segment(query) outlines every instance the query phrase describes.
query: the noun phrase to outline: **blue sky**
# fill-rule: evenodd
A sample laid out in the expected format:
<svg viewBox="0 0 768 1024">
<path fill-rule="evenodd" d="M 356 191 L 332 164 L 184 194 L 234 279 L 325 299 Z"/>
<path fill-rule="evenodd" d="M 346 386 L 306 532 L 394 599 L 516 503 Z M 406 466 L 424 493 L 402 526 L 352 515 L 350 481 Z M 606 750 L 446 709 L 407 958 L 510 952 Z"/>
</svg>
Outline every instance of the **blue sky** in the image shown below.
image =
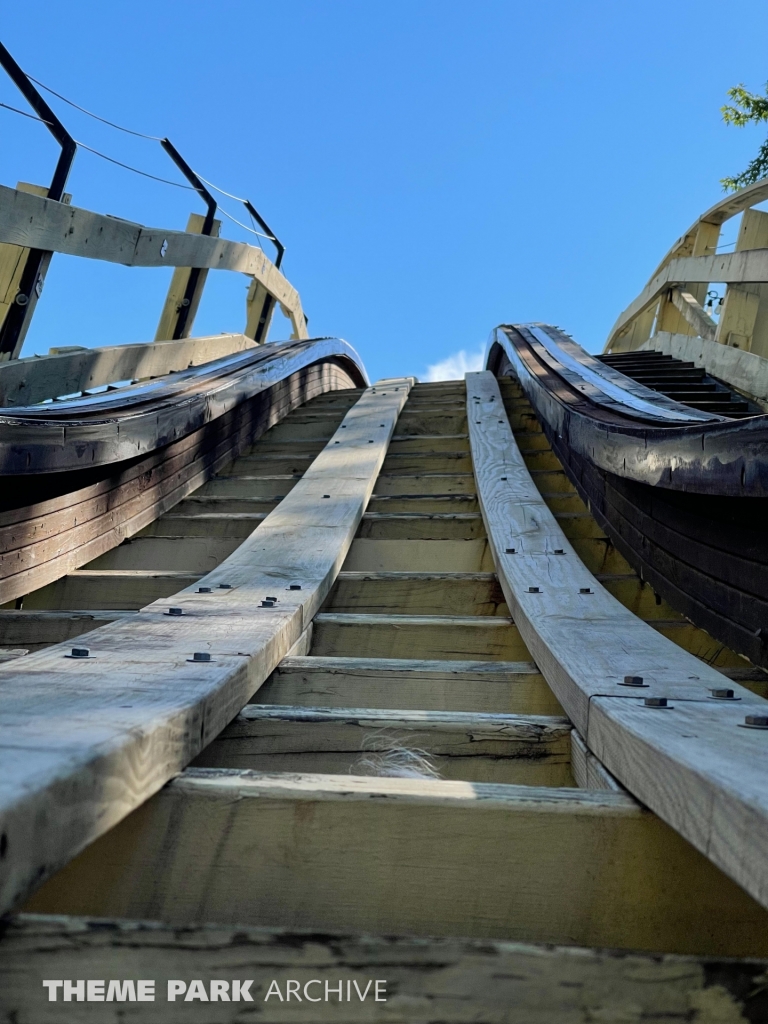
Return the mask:
<svg viewBox="0 0 768 1024">
<path fill-rule="evenodd" d="M 589 350 L 599 350 L 614 319 L 640 289 L 662 254 L 696 216 L 721 196 L 720 177 L 743 169 L 765 133 L 724 127 L 719 113 L 727 88 L 739 82 L 759 91 L 768 77 L 768 5 L 762 0 L 744 0 L 731 18 L 719 2 L 656 2 L 444 0 L 217 0 L 146 0 L 56 3 L 38 0 L 33 9 L 12 5 L 3 10 L 2 39 L 28 73 L 103 116 L 153 135 L 168 135 L 198 172 L 228 191 L 250 197 L 287 245 L 285 273 L 301 293 L 313 333 L 342 335 L 359 350 L 372 377 L 425 371 L 463 350 L 470 359 L 500 321 L 542 320 L 562 326 Z M 152 339 L 168 281 L 168 271 L 129 269 L 56 256 L 23 354 L 46 351 L 50 345 L 122 343 Z M 155 226 L 181 227 L 198 203 L 190 193 L 148 181 L 80 151 L 68 185 L 75 204 Z M 0 109 L 0 183 L 48 180 L 56 151 L 42 126 Z M 115 132 L 53 100 L 54 107 L 77 139 L 158 175 L 175 177 L 159 145 Z M 194 333 L 240 330 L 244 322 L 245 278 L 211 273 Z M 23 106 L 11 83 L 0 79 L 0 101 Z M 225 234 L 245 240 L 247 236 L 225 220 Z"/>
</svg>

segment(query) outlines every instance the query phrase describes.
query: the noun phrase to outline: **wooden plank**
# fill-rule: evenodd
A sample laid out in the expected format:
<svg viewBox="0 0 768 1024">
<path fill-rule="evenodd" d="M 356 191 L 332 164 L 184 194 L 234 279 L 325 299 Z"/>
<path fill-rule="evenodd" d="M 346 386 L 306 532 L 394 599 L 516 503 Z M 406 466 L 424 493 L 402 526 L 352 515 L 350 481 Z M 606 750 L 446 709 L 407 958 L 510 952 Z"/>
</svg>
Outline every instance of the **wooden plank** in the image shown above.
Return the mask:
<svg viewBox="0 0 768 1024">
<path fill-rule="evenodd" d="M 570 770 L 570 722 L 561 717 L 419 710 L 249 704 L 195 760 L 193 766 L 279 772 L 347 774 L 366 776 L 399 774 L 386 764 L 386 755 L 406 750 L 418 752 L 438 778 L 486 783 L 566 787 L 575 785 Z"/>
<path fill-rule="evenodd" d="M 500 405 L 498 388 L 491 373 L 468 374 L 468 401 L 478 413 L 469 417 L 471 443 L 480 501 L 502 588 L 523 640 L 566 711 L 588 745 L 623 786 L 675 828 L 763 904 L 768 903 L 768 865 L 763 854 L 768 840 L 768 800 L 757 765 L 767 732 L 737 728 L 733 716 L 767 715 L 768 703 L 693 657 L 631 614 L 604 590 L 579 560 L 538 493 L 518 451 L 508 425 L 493 415 Z M 667 698 L 673 709 L 645 707 L 623 683 L 625 676 L 641 676 L 648 685 L 642 697 Z M 740 701 L 712 700 L 712 691 L 727 686 Z M 514 555 L 504 552 L 512 523 L 518 538 Z M 714 756 L 721 750 L 727 733 L 727 756 Z M 642 744 L 629 742 L 636 732 L 642 733 Z M 687 723 L 691 715 L 696 721 L 696 730 Z M 707 811 L 700 810 L 706 793 Z"/>
<path fill-rule="evenodd" d="M 500 617 L 468 616 L 428 616 L 348 614 L 322 612 L 315 617 L 312 654 L 320 656 L 344 656 L 374 658 L 398 657 L 427 659 L 492 660 L 518 661 L 531 659 L 512 620 Z"/>
<path fill-rule="evenodd" d="M 476 491 L 473 473 L 445 474 L 433 473 L 404 475 L 392 474 L 381 474 L 376 482 L 375 495 L 379 495 L 472 494 Z"/>
<path fill-rule="evenodd" d="M 279 302 L 291 319 L 295 338 L 308 337 L 299 295 L 261 249 L 241 243 L 199 234 L 149 228 L 111 216 L 106 216 L 0 186 L 0 242 L 4 242 L 131 266 L 157 267 L 166 266 L 236 271 L 254 277 Z"/>
<path fill-rule="evenodd" d="M 6 836 L 6 855 L 0 866 L 0 907 L 12 907 L 36 884 L 163 786 L 235 715 L 299 637 L 325 597 L 341 565 L 367 503 L 412 380 L 384 381 L 369 389 L 346 416 L 341 446 L 328 445 L 294 490 L 210 580 L 212 594 L 181 593 L 173 601 L 185 614 L 171 617 L 165 600 L 88 635 L 92 659 L 66 659 L 60 646 L 0 666 L 4 703 L 0 726 L 0 827 Z M 196 651 L 212 654 L 211 662 L 190 661 Z M 276 592 L 280 603 L 262 608 L 260 602 Z M 217 589 L 225 581 L 232 589 Z"/>
<path fill-rule="evenodd" d="M 409 410 L 405 409 L 398 428 L 400 433 L 412 435 L 455 435 L 467 432 L 467 422 L 464 410 L 455 409 L 452 404 L 443 410 L 426 408 L 422 410 L 417 407 Z"/>
<path fill-rule="evenodd" d="M 669 827 L 623 794 L 475 783 L 189 769 L 117 827 L 102 837 L 28 901 L 25 911 L 171 920 L 182 925 L 200 920 L 322 930 L 340 928 L 381 934 L 460 935 L 643 950 L 762 956 L 768 952 L 768 914 Z"/>
<path fill-rule="evenodd" d="M 201 495 L 197 491 L 175 506 L 175 511 L 180 513 L 191 514 L 215 512 L 224 513 L 254 512 L 261 513 L 270 512 L 275 508 L 282 496 L 274 495 L 270 497 L 251 496 L 229 497 L 225 495 L 207 494 Z"/>
<path fill-rule="evenodd" d="M 716 331 L 718 326 L 702 307 L 695 297 L 688 291 L 675 288 L 671 292 L 671 300 L 687 322 L 693 329 L 692 333 L 696 336 L 710 340 L 714 340 Z"/>
<path fill-rule="evenodd" d="M 254 343 L 243 334 L 225 334 L 145 344 L 120 345 L 103 348 L 78 348 L 45 356 L 33 356 L 0 364 L 0 406 L 26 405 L 116 382 L 155 377 L 197 366 L 254 347 Z"/>
<path fill-rule="evenodd" d="M 236 538 L 222 539 L 211 539 L 204 537 L 183 537 L 175 535 L 163 537 L 140 537 L 130 538 L 87 564 L 88 570 L 107 571 L 124 571 L 133 569 L 145 571 L 181 572 L 200 576 L 212 571 L 240 547 L 241 540 Z"/>
<path fill-rule="evenodd" d="M 477 572 L 490 571 L 493 567 L 486 539 L 468 540 L 372 540 L 356 537 L 344 564 L 345 571 L 379 572 L 384 571 L 456 572 Z"/>
<path fill-rule="evenodd" d="M 4 647 L 22 647 L 33 649 L 37 647 L 63 643 L 119 619 L 134 617 L 132 612 L 110 611 L 100 612 L 87 610 L 77 611 L 21 611 L 3 609 L 0 613 L 0 645 Z"/>
<path fill-rule="evenodd" d="M 389 450 L 390 454 L 418 453 L 422 454 L 444 452 L 468 451 L 468 437 L 466 433 L 451 435 L 418 435 L 398 434 L 393 437 Z"/>
<path fill-rule="evenodd" d="M 307 706 L 391 708 L 418 710 L 476 711 L 489 713 L 559 715 L 563 710 L 534 664 L 528 662 L 392 659 L 311 656 L 307 657 L 286 657 L 257 693 L 258 702 Z"/>
<path fill-rule="evenodd" d="M 278 501 L 283 499 L 301 478 L 299 474 L 283 475 L 271 475 L 265 474 L 260 476 L 249 475 L 234 477 L 224 477 L 218 476 L 208 482 L 195 491 L 195 496 L 248 497 L 263 497 Z"/>
<path fill-rule="evenodd" d="M 194 584 L 201 578 L 200 574 L 184 572 L 160 572 L 153 570 L 131 570 L 113 571 L 79 570 L 64 577 L 52 584 L 24 597 L 23 609 L 69 609 L 86 608 L 94 610 L 117 608 L 137 610 L 161 598 L 170 596 L 178 591 Z"/>
<path fill-rule="evenodd" d="M 466 615 L 509 615 L 502 592 L 494 573 L 432 573 L 398 572 L 362 573 L 343 571 L 339 575 L 323 607 L 324 611 L 365 613 L 369 614 Z"/>
<path fill-rule="evenodd" d="M 263 512 L 178 512 L 174 510 L 166 514 L 146 527 L 137 535 L 137 539 L 150 537 L 155 538 L 192 538 L 218 540 L 243 540 L 253 532 L 266 518 L 269 513 Z"/>
<path fill-rule="evenodd" d="M 480 513 L 459 512 L 409 513 L 369 512 L 362 520 L 357 537 L 375 540 L 473 541 L 485 538 L 485 530 Z"/>
<path fill-rule="evenodd" d="M 472 471 L 471 458 L 468 451 L 440 451 L 438 452 L 412 452 L 398 453 L 388 452 L 382 472 L 390 474 L 431 473 L 446 473 L 451 474 Z"/>
<path fill-rule="evenodd" d="M 104 1021 L 105 1005 L 71 1001 L 62 1014 L 60 987 L 57 1005 L 48 1002 L 44 978 L 158 978 L 156 1002 L 123 1004 L 116 1012 L 128 1013 L 135 1024 L 241 1024 L 245 1010 L 258 1009 L 258 1018 L 268 1024 L 312 1020 L 318 1024 L 354 1020 L 355 1024 L 466 1024 L 468 1019 L 494 1024 L 582 1024 L 586 1020 L 652 1020 L 661 1024 L 675 1024 L 695 1010 L 697 1024 L 757 1020 L 763 995 L 753 978 L 767 967 L 759 962 L 640 954 L 478 940 L 358 936 L 346 932 L 318 933 L 206 925 L 190 926 L 182 932 L 161 923 L 20 915 L 7 920 L 0 950 L 0 1011 L 10 1020 L 57 1024 L 65 1014 L 68 1024 L 93 1024 Z M 218 980 L 230 987 L 234 976 L 253 980 L 248 992 L 253 1002 L 166 1002 L 165 979 L 195 979 Z M 265 997 L 275 982 L 284 1001 L 291 981 L 294 1005 Z M 327 984 L 331 995 L 307 1009 L 307 999 L 323 995 Z M 375 1002 L 375 979 L 387 980 Z"/>
</svg>

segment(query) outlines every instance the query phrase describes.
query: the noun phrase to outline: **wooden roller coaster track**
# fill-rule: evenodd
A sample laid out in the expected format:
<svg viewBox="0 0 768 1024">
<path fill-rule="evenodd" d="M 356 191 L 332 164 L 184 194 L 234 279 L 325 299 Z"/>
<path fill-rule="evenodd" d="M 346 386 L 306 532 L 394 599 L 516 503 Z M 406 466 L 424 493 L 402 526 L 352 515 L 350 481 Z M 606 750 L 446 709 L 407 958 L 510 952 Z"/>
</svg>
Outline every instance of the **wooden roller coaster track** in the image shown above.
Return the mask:
<svg viewBox="0 0 768 1024">
<path fill-rule="evenodd" d="M 486 370 L 455 382 L 421 384 L 408 376 L 369 384 L 357 353 L 341 340 L 308 338 L 298 293 L 260 250 L 199 233 L 148 229 L 20 189 L 0 188 L 0 284 L 13 303 L 27 250 L 178 269 L 170 311 L 190 270 L 233 269 L 252 276 L 246 333 L 10 359 L 0 365 L 0 835 L 0 1019 L 7 1021 L 309 1021 L 585 1024 L 589 1021 L 768 1021 L 768 712 L 762 567 L 767 560 L 753 512 L 745 542 L 738 520 L 765 503 L 768 336 L 761 335 L 768 262 L 759 242 L 767 214 L 749 208 L 768 194 L 756 185 L 710 210 L 677 245 L 615 328 L 603 361 L 546 325 L 507 325 L 493 335 Z M 735 255 L 707 254 L 724 219 L 746 209 Z M 295 337 L 283 343 L 262 342 L 275 303 L 287 310 Z M 717 326 L 702 304 L 713 279 L 729 283 Z"/>
</svg>

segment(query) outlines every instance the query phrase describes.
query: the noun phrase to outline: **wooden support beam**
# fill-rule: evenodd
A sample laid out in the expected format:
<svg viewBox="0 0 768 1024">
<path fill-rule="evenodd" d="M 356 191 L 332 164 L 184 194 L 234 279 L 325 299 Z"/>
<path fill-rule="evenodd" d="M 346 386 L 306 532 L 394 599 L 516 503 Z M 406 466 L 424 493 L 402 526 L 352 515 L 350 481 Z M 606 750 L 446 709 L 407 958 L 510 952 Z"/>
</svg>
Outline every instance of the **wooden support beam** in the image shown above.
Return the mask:
<svg viewBox="0 0 768 1024">
<path fill-rule="evenodd" d="M 536 490 L 506 422 L 499 420 L 500 394 L 493 375 L 487 372 L 467 376 L 470 434 L 479 498 L 500 582 L 522 639 L 587 745 L 622 785 L 701 850 L 765 906 L 768 901 L 768 863 L 763 855 L 768 841 L 768 798 L 758 766 L 766 759 L 768 730 L 741 728 L 747 715 L 768 716 L 768 703 L 681 649 L 634 616 L 610 596 L 586 569 Z M 640 675 L 647 686 L 640 694 L 623 680 Z M 713 690 L 729 688 L 737 700 L 713 700 Z M 505 553 L 511 530 L 518 536 L 514 553 Z M 645 706 L 644 698 L 667 700 L 669 706 Z"/>
<path fill-rule="evenodd" d="M 376 481 L 375 494 L 378 495 L 475 494 L 474 475 L 470 472 L 452 474 L 431 473 L 399 475 L 382 473 Z"/>
<path fill-rule="evenodd" d="M 153 570 L 121 570 L 113 571 L 79 570 L 23 598 L 23 610 L 28 611 L 42 609 L 85 609 L 98 610 L 119 608 L 137 610 L 164 597 L 168 597 L 186 587 L 195 584 L 200 578 L 200 574 L 184 572 L 160 572 Z"/>
<path fill-rule="evenodd" d="M 575 785 L 570 770 L 571 726 L 567 719 L 541 716 L 439 711 L 249 704 L 195 760 L 194 766 L 272 772 L 304 772 L 370 776 L 396 774 L 384 759 L 404 749 L 423 752 L 431 769 L 442 779 L 538 786 L 566 787 Z"/>
<path fill-rule="evenodd" d="M 217 476 L 195 491 L 195 496 L 248 497 L 262 497 L 277 501 L 285 497 L 296 484 L 301 476 L 297 474 L 265 474 L 257 476 L 252 474 L 233 477 Z"/>
<path fill-rule="evenodd" d="M 222 334 L 209 337 L 189 338 L 173 341 L 94 348 L 75 348 L 66 351 L 56 350 L 47 356 L 34 356 L 0 364 L 0 406 L 36 404 L 47 399 L 122 381 L 157 377 L 203 364 L 253 347 L 253 343 L 242 334 Z"/>
<path fill-rule="evenodd" d="M 327 594 L 355 534 L 412 380 L 385 381 L 367 390 L 338 427 L 342 444 L 326 447 L 293 491 L 209 581 L 213 593 L 183 593 L 173 598 L 183 615 L 168 615 L 168 601 L 160 601 L 125 619 L 93 631 L 89 636 L 90 658 L 69 660 L 60 646 L 0 666 L 5 711 L 0 717 L 0 830 L 6 836 L 5 855 L 0 862 L 0 908 L 11 908 L 48 875 L 163 786 L 229 722 L 299 638 Z M 194 661 L 197 652 L 210 655 L 210 661 Z"/>
<path fill-rule="evenodd" d="M 485 940 L 356 936 L 344 931 L 325 934 L 238 926 L 194 925 L 181 930 L 161 923 L 20 915 L 6 921 L 0 952 L 0 1010 L 7 1018 L 55 1024 L 65 1016 L 69 1024 L 93 1024 L 104 1019 L 105 1006 L 74 1002 L 49 1004 L 42 980 L 56 978 L 206 979 L 222 981 L 230 992 L 233 977 L 253 979 L 248 993 L 254 1002 L 165 1002 L 165 986 L 158 981 L 156 1003 L 113 1004 L 137 1024 L 238 1024 L 252 1008 L 264 1022 L 311 1019 L 317 1024 L 335 1024 L 345 1018 L 359 1024 L 387 1024 L 395 1020 L 411 1024 L 464 1024 L 469 1019 L 495 1024 L 577 1024 L 585 1020 L 651 1020 L 667 1024 L 695 1013 L 699 1024 L 759 1020 L 764 994 L 755 977 L 766 970 L 766 963 L 533 945 Z M 286 1000 L 289 980 L 294 986 L 292 1003 L 280 1003 L 274 993 L 265 1001 L 273 982 Z M 331 997 L 307 1007 L 307 997 L 323 996 L 327 984 Z M 375 979 L 387 979 L 375 1002 Z"/>
<path fill-rule="evenodd" d="M 717 324 L 706 312 L 697 300 L 690 292 L 677 288 L 671 289 L 670 298 L 671 302 L 682 315 L 684 319 L 692 329 L 690 333 L 708 340 L 715 340 Z M 658 330 L 672 330 L 660 323 Z"/>
<path fill-rule="evenodd" d="M 338 577 L 323 607 L 324 611 L 379 614 L 508 616 L 504 597 L 494 573 L 438 573 L 392 572 L 368 573 L 343 571 Z"/>
<path fill-rule="evenodd" d="M 768 249 L 755 249 L 704 256 L 690 256 L 673 259 L 658 272 L 635 300 L 621 314 L 611 330 L 605 351 L 611 351 L 613 343 L 633 320 L 656 304 L 671 288 L 679 284 L 719 282 L 737 286 L 768 281 Z"/>
<path fill-rule="evenodd" d="M 6 315 L 19 294 L 19 287 L 30 250 L 28 247 L 5 243 L 0 245 L 0 326 L 4 322 Z M 32 313 L 42 291 L 52 256 L 52 252 L 44 252 L 38 272 L 37 283 L 31 294 L 25 297 L 28 309 L 24 324 L 13 351 L 0 355 L 0 360 L 15 361 L 18 357 L 31 320 Z M 17 190 L 41 197 L 47 197 L 49 188 L 24 182 L 17 182 Z M 66 192 L 61 199 L 62 204 L 69 204 L 72 196 Z"/>
<path fill-rule="evenodd" d="M 530 656 L 512 620 L 497 616 L 429 616 L 346 614 L 322 612 L 315 617 L 312 654 L 320 656 L 344 656 L 374 658 L 400 657 L 425 659 L 494 660 L 517 661 L 530 660 Z"/>
<path fill-rule="evenodd" d="M 107 624 L 126 617 L 132 618 L 134 613 L 109 610 L 102 612 L 88 610 L 68 611 L 31 611 L 2 609 L 0 613 L 0 646 L 24 648 L 34 650 L 56 644 L 64 643 Z"/>
<path fill-rule="evenodd" d="M 454 935 L 668 952 L 689 952 L 734 956 L 765 956 L 768 952 L 768 914 L 669 827 L 623 794 L 475 783 L 189 769 L 52 879 L 26 905 L 25 910 L 41 913 L 72 913 L 108 917 L 168 919 L 180 924 L 205 921 L 321 930 L 340 928 L 380 934 Z"/>
<path fill-rule="evenodd" d="M 305 320 L 298 294 L 260 248 L 209 236 L 144 227 L 135 223 L 55 202 L 0 185 L 0 242 L 8 243 L 132 266 L 158 267 L 165 266 L 237 271 L 257 279 L 286 310 L 292 321 L 295 338 L 308 338 Z"/>
<path fill-rule="evenodd" d="M 563 711 L 552 691 L 534 665 L 529 662 L 397 659 L 310 656 L 285 658 L 256 695 L 259 702 L 307 706 L 389 708 L 435 711 L 475 711 L 488 713 L 560 715 Z"/>
<path fill-rule="evenodd" d="M 715 337 L 716 341 L 727 346 L 755 354 L 764 358 L 768 355 L 768 286 L 764 283 L 746 283 L 738 285 L 732 283 L 726 288 L 724 299 Z M 743 213 L 734 251 L 740 254 L 748 250 L 765 250 L 768 246 L 768 213 L 749 208 Z"/>
<path fill-rule="evenodd" d="M 155 336 L 155 341 L 190 337 L 208 273 L 208 268 L 197 268 L 194 291 L 191 297 L 187 295 L 191 275 L 195 272 L 192 268 L 175 267 Z M 202 214 L 192 213 L 189 217 L 186 229 L 187 233 L 200 234 L 206 219 Z M 209 237 L 220 237 L 221 221 L 214 219 Z M 183 330 L 179 332 L 178 327 L 181 313 L 187 306 L 187 310 Z M 245 336 L 253 338 L 246 329 Z"/>
<path fill-rule="evenodd" d="M 492 571 L 493 565 L 486 539 L 466 540 L 373 540 L 356 537 L 344 564 L 345 571 L 379 572 L 384 571 L 455 572 L 477 572 Z"/>
</svg>

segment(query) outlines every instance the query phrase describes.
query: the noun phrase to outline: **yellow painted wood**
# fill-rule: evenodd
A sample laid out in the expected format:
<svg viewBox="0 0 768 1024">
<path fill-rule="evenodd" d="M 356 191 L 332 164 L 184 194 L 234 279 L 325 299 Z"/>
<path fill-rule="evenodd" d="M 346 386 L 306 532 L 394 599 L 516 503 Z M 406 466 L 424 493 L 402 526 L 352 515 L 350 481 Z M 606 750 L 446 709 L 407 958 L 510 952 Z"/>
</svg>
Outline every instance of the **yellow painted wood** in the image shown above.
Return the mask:
<svg viewBox="0 0 768 1024">
<path fill-rule="evenodd" d="M 390 708 L 433 711 L 470 711 L 512 714 L 561 715 L 562 709 L 552 691 L 531 662 L 440 660 L 397 658 L 322 657 L 313 655 L 309 657 L 287 656 L 253 698 L 259 702 L 307 706 Z"/>
<path fill-rule="evenodd" d="M 669 827 L 621 794 L 570 789 L 501 786 L 475 783 L 324 775 L 274 775 L 191 769 L 97 842 L 36 894 L 24 908 L 31 911 L 171 920 L 180 923 L 206 921 L 324 930 L 338 928 L 382 934 L 459 935 L 593 946 L 743 956 L 768 954 L 768 914 Z"/>
<path fill-rule="evenodd" d="M 172 338 L 191 273 L 190 268 L 175 267 L 155 335 L 156 341 Z M 208 268 L 200 270 L 194 295 L 191 302 L 182 338 L 190 336 L 208 273 Z M 186 228 L 187 233 L 200 234 L 206 218 L 201 214 L 191 213 Z M 210 237 L 218 237 L 221 229 L 221 220 L 214 220 Z M 246 330 L 246 336 L 251 337 Z"/>
<path fill-rule="evenodd" d="M 374 776 L 381 771 L 382 758 L 403 748 L 421 751 L 437 778 L 484 783 L 560 787 L 575 785 L 570 769 L 571 729 L 568 719 L 542 716 L 394 709 L 377 710 L 366 707 L 331 707 L 249 704 L 195 760 L 193 766 L 274 772 L 302 772 Z"/>
<path fill-rule="evenodd" d="M 383 658 L 453 659 L 487 661 L 530 661 L 530 654 L 521 639 L 517 628 L 510 620 L 502 617 L 466 616 L 421 616 L 323 612 L 315 617 L 312 654 L 319 656 Z"/>
</svg>

